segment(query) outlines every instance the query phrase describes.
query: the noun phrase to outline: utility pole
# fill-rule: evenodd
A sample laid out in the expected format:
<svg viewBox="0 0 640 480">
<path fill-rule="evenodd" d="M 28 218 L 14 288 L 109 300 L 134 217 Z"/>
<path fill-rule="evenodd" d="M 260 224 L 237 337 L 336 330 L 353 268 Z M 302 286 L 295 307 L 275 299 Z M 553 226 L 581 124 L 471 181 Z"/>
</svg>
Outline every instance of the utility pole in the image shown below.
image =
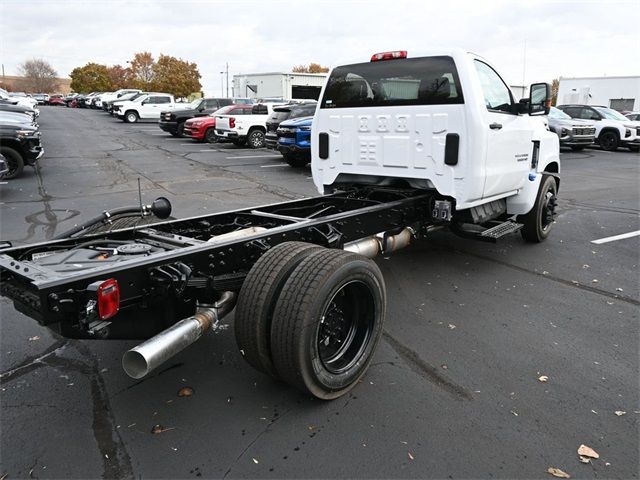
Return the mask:
<svg viewBox="0 0 640 480">
<path fill-rule="evenodd" d="M 226 97 L 229 98 L 229 75 L 228 62 L 226 62 Z"/>
<path fill-rule="evenodd" d="M 221 97 L 225 96 L 224 95 L 224 75 L 223 77 L 224 71 L 222 71 L 220 72 L 221 78 Z"/>
</svg>

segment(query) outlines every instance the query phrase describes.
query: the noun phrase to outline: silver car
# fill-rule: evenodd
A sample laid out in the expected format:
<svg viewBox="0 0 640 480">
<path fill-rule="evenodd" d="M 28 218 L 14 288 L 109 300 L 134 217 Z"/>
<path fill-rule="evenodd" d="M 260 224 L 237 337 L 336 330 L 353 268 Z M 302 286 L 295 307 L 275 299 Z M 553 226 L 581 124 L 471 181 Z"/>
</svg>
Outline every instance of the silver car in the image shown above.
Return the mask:
<svg viewBox="0 0 640 480">
<path fill-rule="evenodd" d="M 576 119 L 571 117 L 562 111 L 552 106 L 548 115 L 549 129 L 558 135 L 560 142 L 560 146 L 565 146 L 570 147 L 577 152 L 594 143 L 596 129 L 594 124 L 587 120 Z"/>
</svg>

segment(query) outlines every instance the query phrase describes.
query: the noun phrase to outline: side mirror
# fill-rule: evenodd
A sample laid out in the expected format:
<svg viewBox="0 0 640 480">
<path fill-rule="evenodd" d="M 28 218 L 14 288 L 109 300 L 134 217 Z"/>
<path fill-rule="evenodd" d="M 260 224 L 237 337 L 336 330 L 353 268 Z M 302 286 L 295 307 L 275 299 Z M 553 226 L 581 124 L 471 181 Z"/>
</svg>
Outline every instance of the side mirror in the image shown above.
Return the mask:
<svg viewBox="0 0 640 480">
<path fill-rule="evenodd" d="M 547 83 L 535 83 L 530 86 L 530 94 L 528 108 L 528 113 L 530 116 L 541 115 L 548 115 L 550 110 L 551 92 L 551 85 Z"/>
<path fill-rule="evenodd" d="M 149 101 L 147 98 L 145 101 L 144 99 L 141 103 L 141 105 L 145 105 L 149 103 Z"/>
</svg>

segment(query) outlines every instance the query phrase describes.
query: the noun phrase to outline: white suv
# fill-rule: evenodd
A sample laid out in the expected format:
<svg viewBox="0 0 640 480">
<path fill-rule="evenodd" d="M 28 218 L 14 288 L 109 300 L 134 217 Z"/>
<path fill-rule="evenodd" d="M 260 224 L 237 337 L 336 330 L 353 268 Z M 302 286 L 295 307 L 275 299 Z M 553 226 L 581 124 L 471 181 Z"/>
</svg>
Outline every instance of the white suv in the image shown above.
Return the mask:
<svg viewBox="0 0 640 480">
<path fill-rule="evenodd" d="M 573 118 L 588 120 L 594 122 L 596 129 L 596 139 L 602 149 L 609 151 L 615 151 L 620 146 L 626 147 L 633 151 L 638 152 L 640 145 L 640 122 L 631 120 L 615 110 L 604 106 L 590 105 L 561 105 L 556 108 L 561 110 Z"/>
</svg>

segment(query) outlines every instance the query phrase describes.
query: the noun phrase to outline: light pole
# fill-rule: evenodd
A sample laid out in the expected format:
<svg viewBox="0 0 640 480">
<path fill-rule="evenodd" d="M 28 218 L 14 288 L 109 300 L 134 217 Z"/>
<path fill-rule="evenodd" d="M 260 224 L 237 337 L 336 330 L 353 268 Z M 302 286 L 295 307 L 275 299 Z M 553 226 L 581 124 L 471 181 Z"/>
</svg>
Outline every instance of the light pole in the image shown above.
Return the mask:
<svg viewBox="0 0 640 480">
<path fill-rule="evenodd" d="M 224 71 L 222 71 L 220 72 L 221 78 L 221 97 L 225 96 L 224 95 Z"/>
</svg>

